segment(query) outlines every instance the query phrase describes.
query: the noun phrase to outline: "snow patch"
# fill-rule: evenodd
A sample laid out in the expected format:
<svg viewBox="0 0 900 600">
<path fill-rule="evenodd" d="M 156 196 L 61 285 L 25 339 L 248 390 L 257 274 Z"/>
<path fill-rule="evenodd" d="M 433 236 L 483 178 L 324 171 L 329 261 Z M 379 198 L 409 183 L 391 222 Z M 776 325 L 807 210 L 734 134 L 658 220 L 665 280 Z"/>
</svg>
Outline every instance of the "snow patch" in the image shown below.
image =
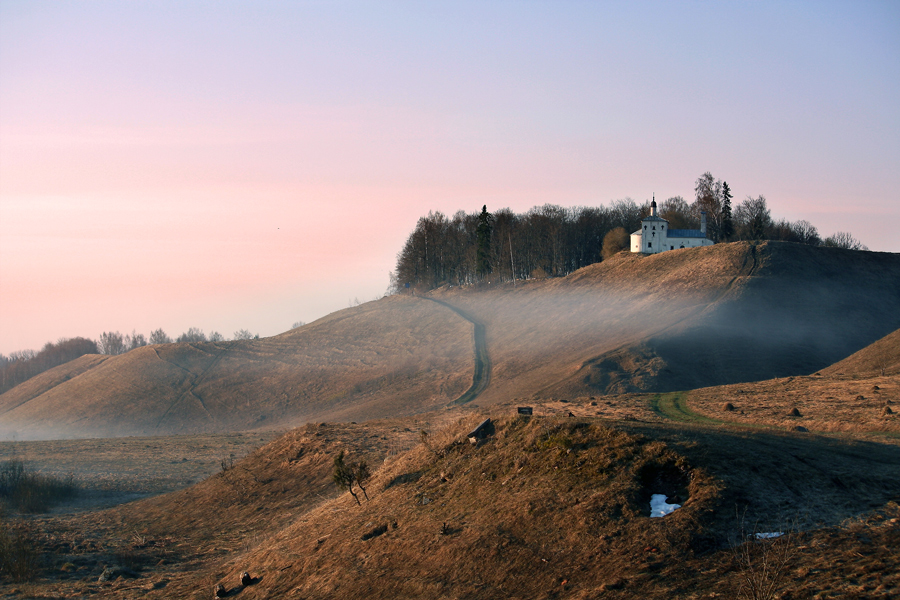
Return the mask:
<svg viewBox="0 0 900 600">
<path fill-rule="evenodd" d="M 669 504 L 666 502 L 667 496 L 663 494 L 653 494 L 650 501 L 651 511 L 650 518 L 656 518 L 663 517 L 671 513 L 676 509 L 682 506 L 678 504 Z"/>
<path fill-rule="evenodd" d="M 784 532 L 766 532 L 762 533 L 756 533 L 755 536 L 756 539 L 765 539 L 776 538 L 784 535 Z"/>
</svg>

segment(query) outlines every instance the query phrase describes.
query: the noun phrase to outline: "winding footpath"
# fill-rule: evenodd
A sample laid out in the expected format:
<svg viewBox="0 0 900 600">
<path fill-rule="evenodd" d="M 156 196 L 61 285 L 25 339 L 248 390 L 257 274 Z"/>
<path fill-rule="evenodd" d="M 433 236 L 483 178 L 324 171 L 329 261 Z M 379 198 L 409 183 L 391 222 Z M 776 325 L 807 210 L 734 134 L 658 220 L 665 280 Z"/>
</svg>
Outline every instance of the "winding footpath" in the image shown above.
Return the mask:
<svg viewBox="0 0 900 600">
<path fill-rule="evenodd" d="M 437 303 L 451 310 L 464 319 L 473 324 L 474 351 L 474 365 L 473 382 L 469 389 L 449 404 L 452 405 L 461 405 L 472 401 L 488 388 L 491 378 L 491 362 L 487 350 L 485 326 L 476 320 L 464 311 L 444 301 L 427 297 L 419 298 Z"/>
</svg>

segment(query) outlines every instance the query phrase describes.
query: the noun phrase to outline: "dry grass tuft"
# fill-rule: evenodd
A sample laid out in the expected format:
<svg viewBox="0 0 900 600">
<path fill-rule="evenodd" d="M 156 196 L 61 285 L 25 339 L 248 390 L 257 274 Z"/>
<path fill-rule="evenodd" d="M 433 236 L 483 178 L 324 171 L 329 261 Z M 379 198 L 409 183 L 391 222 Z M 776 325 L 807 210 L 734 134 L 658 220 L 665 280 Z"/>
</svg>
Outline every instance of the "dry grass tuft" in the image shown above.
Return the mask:
<svg viewBox="0 0 900 600">
<path fill-rule="evenodd" d="M 18 582 L 32 581 L 38 576 L 41 556 L 34 528 L 25 522 L 13 523 L 0 512 L 0 574 L 2 579 Z"/>
</svg>

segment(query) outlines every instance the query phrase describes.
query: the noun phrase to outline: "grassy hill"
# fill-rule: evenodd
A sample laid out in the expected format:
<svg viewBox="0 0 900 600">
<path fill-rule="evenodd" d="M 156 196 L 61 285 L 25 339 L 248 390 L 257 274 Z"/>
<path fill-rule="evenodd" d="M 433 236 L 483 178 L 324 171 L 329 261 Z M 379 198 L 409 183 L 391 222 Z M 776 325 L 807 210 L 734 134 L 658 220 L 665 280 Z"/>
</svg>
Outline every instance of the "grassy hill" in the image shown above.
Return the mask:
<svg viewBox="0 0 900 600">
<path fill-rule="evenodd" d="M 846 375 L 857 376 L 890 375 L 900 373 L 900 330 L 897 330 L 845 359 L 822 370 L 822 375 Z"/>
<path fill-rule="evenodd" d="M 435 290 L 426 297 L 396 296 L 341 311 L 302 328 L 263 340 L 148 346 L 117 357 L 86 357 L 42 374 L 0 396 L 0 436 L 43 437 L 154 435 L 284 428 L 308 421 L 359 420 L 412 414 L 437 408 L 459 399 L 486 406 L 515 399 L 549 399 L 632 392 L 663 392 L 810 374 L 844 358 L 900 327 L 900 255 L 815 247 L 779 242 L 740 242 L 646 256 L 623 253 L 564 278 Z"/>
<path fill-rule="evenodd" d="M 0 396 L 0 436 L 32 438 L 183 434 L 287 427 L 310 420 L 372 418 L 396 413 L 409 414 L 446 404 L 464 392 L 472 384 L 472 325 L 441 305 L 405 297 L 392 297 L 338 312 L 306 326 L 264 340 L 146 346 L 114 357 L 88 356 L 46 372 Z"/>
<path fill-rule="evenodd" d="M 900 593 L 900 449 L 899 417 L 882 410 L 900 403 L 900 375 L 850 376 L 814 374 L 670 393 L 642 393 L 536 401 L 532 418 L 515 417 L 515 398 L 484 411 L 465 406 L 408 417 L 353 423 L 317 423 L 294 429 L 193 487 L 105 510 L 31 522 L 43 563 L 32 593 L 42 597 L 155 598 L 209 598 L 214 584 L 223 583 L 232 597 L 515 598 L 739 598 L 754 561 L 784 559 L 784 570 L 776 586 L 781 598 L 894 598 Z M 351 460 L 366 459 L 375 472 L 361 506 L 331 483 L 332 459 L 343 449 Z M 649 497 L 660 492 L 682 507 L 663 519 L 649 519 Z M 87 471 L 102 442 L 104 454 L 126 439 L 65 442 L 71 450 L 81 443 Z M 494 433 L 474 446 L 465 435 L 487 415 L 494 420 Z M 105 583 L 97 579 L 107 566 L 126 567 L 128 575 Z M 773 541 L 755 541 L 753 533 L 787 531 L 789 535 Z M 255 577 L 250 586 L 238 586 L 238 575 L 247 570 Z M 15 585 L 0 583 L 0 594 L 17 594 Z"/>
<path fill-rule="evenodd" d="M 900 592 L 895 546 L 900 542 L 900 446 L 782 432 L 561 416 L 514 417 L 507 408 L 493 411 L 495 433 L 475 446 L 465 436 L 487 413 L 464 412 L 458 422 L 431 430 L 427 443 L 417 443 L 412 419 L 350 424 L 309 425 L 287 434 L 193 488 L 82 517 L 77 527 L 70 520 L 45 535 L 45 544 L 59 552 L 57 562 L 74 561 L 80 575 L 46 578 L 39 589 L 53 597 L 89 595 L 106 598 L 209 598 L 214 584 L 221 582 L 238 598 L 591 598 L 604 595 L 626 598 L 736 597 L 747 569 L 740 551 L 758 556 L 769 548 L 789 550 L 784 578 L 778 584 L 784 598 L 839 597 L 889 598 Z M 341 449 L 378 467 L 361 506 L 329 482 L 333 456 Z M 663 519 L 649 519 L 651 494 L 663 493 L 682 507 Z M 96 575 L 108 564 L 127 564 L 139 576 L 96 584 Z M 794 532 L 780 542 L 745 541 L 749 534 L 776 531 Z M 236 585 L 243 570 L 255 576 L 252 586 Z"/>
<path fill-rule="evenodd" d="M 441 289 L 436 296 L 461 308 L 484 324 L 493 371 L 491 385 L 478 402 L 484 404 L 513 397 L 545 398 L 644 391 L 671 391 L 813 373 L 859 350 L 900 326 L 900 255 L 819 248 L 780 242 L 752 243 L 742 242 L 645 256 L 623 253 L 561 279 L 528 282 L 491 289 Z"/>
</svg>

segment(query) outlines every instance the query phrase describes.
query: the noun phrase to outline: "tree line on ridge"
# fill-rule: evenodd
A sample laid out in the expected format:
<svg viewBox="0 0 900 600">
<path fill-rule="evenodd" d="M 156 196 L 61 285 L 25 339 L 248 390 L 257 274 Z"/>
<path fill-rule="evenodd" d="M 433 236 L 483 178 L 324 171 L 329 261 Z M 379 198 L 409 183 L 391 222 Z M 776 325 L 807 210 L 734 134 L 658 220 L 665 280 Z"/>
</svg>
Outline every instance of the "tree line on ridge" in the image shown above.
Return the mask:
<svg viewBox="0 0 900 600">
<path fill-rule="evenodd" d="M 215 331 L 207 336 L 201 329 L 193 327 L 173 340 L 160 328 L 151 332 L 149 338 L 135 331 L 124 335 L 117 331 L 103 332 L 96 341 L 85 337 L 63 338 L 55 343 L 48 341 L 40 351 L 26 350 L 12 352 L 7 356 L 0 353 L 0 394 L 47 370 L 88 354 L 118 355 L 149 344 L 163 344 L 177 342 L 215 342 L 226 341 L 223 335 Z M 242 328 L 234 334 L 233 340 L 244 340 L 259 339 L 259 335 Z"/>
<path fill-rule="evenodd" d="M 507 207 L 490 213 L 485 205 L 477 214 L 460 211 L 449 217 L 438 211 L 420 218 L 398 255 L 395 271 L 391 275 L 391 287 L 396 293 L 408 289 L 424 291 L 444 285 L 464 285 L 487 281 L 498 282 L 536 278 L 564 276 L 588 265 L 599 262 L 630 246 L 630 233 L 639 229 L 641 220 L 650 214 L 650 200 L 639 205 L 629 197 L 604 206 L 583 206 L 568 208 L 550 204 L 535 207 L 519 215 Z M 716 243 L 743 240 L 778 240 L 862 250 L 868 249 L 846 231 L 822 239 L 814 225 L 805 220 L 792 222 L 773 218 L 764 196 L 748 196 L 736 206 L 732 206 L 732 193 L 728 184 L 706 172 L 695 183 L 695 199 L 690 204 L 679 195 L 659 202 L 658 215 L 669 221 L 671 229 L 700 229 L 700 212 L 707 214 L 707 236 Z"/>
</svg>

